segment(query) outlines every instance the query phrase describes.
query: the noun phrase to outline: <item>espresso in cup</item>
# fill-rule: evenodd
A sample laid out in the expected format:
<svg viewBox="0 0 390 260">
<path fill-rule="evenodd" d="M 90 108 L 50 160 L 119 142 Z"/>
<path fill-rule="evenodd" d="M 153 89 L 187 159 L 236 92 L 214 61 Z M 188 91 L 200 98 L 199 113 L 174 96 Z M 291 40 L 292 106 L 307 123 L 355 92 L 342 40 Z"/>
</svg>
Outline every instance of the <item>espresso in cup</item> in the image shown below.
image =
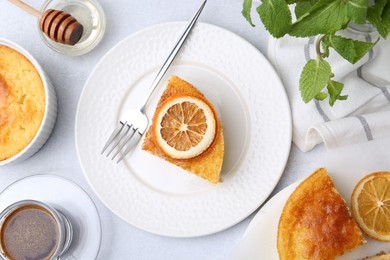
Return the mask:
<svg viewBox="0 0 390 260">
<path fill-rule="evenodd" d="M 10 206 L 1 213 L 0 222 L 0 254 L 3 258 L 15 260 L 24 259 L 34 260 L 53 259 L 59 256 L 69 247 L 72 236 L 72 229 L 70 223 L 63 214 L 45 204 L 35 201 L 21 201 Z"/>
<path fill-rule="evenodd" d="M 58 226 L 53 216 L 48 211 L 41 207 L 36 205 L 27 205 L 16 210 L 7 217 L 1 227 L 1 237 L 0 241 L 5 256 L 11 259 L 49 259 L 53 255 L 58 244 Z"/>
</svg>

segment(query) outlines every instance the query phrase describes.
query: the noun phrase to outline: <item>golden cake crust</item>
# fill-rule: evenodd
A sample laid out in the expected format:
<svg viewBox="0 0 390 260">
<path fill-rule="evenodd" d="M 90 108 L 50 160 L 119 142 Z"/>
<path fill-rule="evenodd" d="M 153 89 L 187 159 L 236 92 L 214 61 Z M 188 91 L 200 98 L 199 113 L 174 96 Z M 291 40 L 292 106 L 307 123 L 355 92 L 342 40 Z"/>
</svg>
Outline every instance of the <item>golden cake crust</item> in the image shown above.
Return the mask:
<svg viewBox="0 0 390 260">
<path fill-rule="evenodd" d="M 19 52 L 6 46 L 0 45 L 0 161 L 5 160 L 15 155 L 26 147 L 33 139 L 40 127 L 45 111 L 45 93 L 43 83 L 37 70 L 31 62 Z"/>
<path fill-rule="evenodd" d="M 286 203 L 279 221 L 277 243 L 278 250 L 280 259 L 333 259 L 338 256 L 357 247 L 365 242 L 361 232 L 351 214 L 344 199 L 340 195 L 337 191 L 333 182 L 323 167 L 315 172 L 300 184 L 291 195 Z"/>
<path fill-rule="evenodd" d="M 175 159 L 167 156 L 157 144 L 156 138 L 153 132 L 153 124 L 149 129 L 146 134 L 143 145 L 143 149 L 178 166 L 199 176 L 213 183 L 218 183 L 224 155 L 224 143 L 222 126 L 213 106 L 207 100 L 202 93 L 190 84 L 176 76 L 171 76 L 168 81 L 168 84 L 159 101 L 156 111 L 161 107 L 164 102 L 173 96 L 185 94 L 202 98 L 202 100 L 206 100 L 216 116 L 217 128 L 215 139 L 208 149 L 201 154 L 193 158 L 187 159 Z"/>
</svg>

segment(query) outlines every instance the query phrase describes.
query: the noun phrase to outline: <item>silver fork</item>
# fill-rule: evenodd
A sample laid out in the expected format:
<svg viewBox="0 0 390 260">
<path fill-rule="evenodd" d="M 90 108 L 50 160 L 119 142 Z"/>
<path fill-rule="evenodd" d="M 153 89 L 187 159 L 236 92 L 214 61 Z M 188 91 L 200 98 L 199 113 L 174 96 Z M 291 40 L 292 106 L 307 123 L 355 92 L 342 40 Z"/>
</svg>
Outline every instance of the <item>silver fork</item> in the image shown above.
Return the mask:
<svg viewBox="0 0 390 260">
<path fill-rule="evenodd" d="M 154 80 L 146 97 L 146 99 L 141 108 L 127 111 L 117 127 L 110 136 L 101 153 L 102 155 L 107 150 L 106 158 L 113 154 L 110 160 L 114 160 L 117 155 L 122 152 L 122 153 L 117 162 L 118 163 L 129 153 L 136 143 L 140 140 L 148 125 L 148 119 L 145 113 L 145 108 L 147 105 L 151 96 L 168 69 L 181 48 L 187 37 L 193 28 L 205 5 L 208 0 L 203 0 L 202 4 L 187 26 L 182 35 L 165 62 Z"/>
</svg>

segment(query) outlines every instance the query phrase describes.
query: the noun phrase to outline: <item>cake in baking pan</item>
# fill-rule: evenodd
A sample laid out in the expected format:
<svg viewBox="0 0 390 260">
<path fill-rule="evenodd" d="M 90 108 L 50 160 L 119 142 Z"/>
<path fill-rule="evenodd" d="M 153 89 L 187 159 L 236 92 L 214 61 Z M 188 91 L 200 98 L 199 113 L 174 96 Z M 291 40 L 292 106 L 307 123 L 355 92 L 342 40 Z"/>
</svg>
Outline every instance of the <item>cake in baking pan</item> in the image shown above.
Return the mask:
<svg viewBox="0 0 390 260">
<path fill-rule="evenodd" d="M 0 45 L 0 161 L 5 160 L 14 156 L 26 147 L 33 139 L 37 133 L 41 125 L 45 110 L 45 92 L 42 80 L 37 70 L 31 62 L 23 55 L 17 51 L 4 45 Z"/>
</svg>

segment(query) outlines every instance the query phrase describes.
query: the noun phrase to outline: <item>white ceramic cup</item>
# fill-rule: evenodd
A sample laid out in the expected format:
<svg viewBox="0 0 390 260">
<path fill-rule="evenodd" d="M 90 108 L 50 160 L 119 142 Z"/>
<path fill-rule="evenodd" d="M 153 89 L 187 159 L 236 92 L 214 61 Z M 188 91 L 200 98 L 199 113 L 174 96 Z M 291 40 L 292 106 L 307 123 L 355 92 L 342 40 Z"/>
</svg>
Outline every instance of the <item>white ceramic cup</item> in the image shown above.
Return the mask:
<svg viewBox="0 0 390 260">
<path fill-rule="evenodd" d="M 0 44 L 11 48 L 19 52 L 25 56 L 34 66 L 37 70 L 42 80 L 46 96 L 46 100 L 44 116 L 41 123 L 40 127 L 37 133 L 33 139 L 25 148 L 15 155 L 5 160 L 0 161 L 0 166 L 17 163 L 22 161 L 30 157 L 38 151 L 43 145 L 46 142 L 52 131 L 56 120 L 57 114 L 57 100 L 55 90 L 50 80 L 47 76 L 42 68 L 32 55 L 22 47 L 8 40 L 0 38 Z"/>
</svg>

